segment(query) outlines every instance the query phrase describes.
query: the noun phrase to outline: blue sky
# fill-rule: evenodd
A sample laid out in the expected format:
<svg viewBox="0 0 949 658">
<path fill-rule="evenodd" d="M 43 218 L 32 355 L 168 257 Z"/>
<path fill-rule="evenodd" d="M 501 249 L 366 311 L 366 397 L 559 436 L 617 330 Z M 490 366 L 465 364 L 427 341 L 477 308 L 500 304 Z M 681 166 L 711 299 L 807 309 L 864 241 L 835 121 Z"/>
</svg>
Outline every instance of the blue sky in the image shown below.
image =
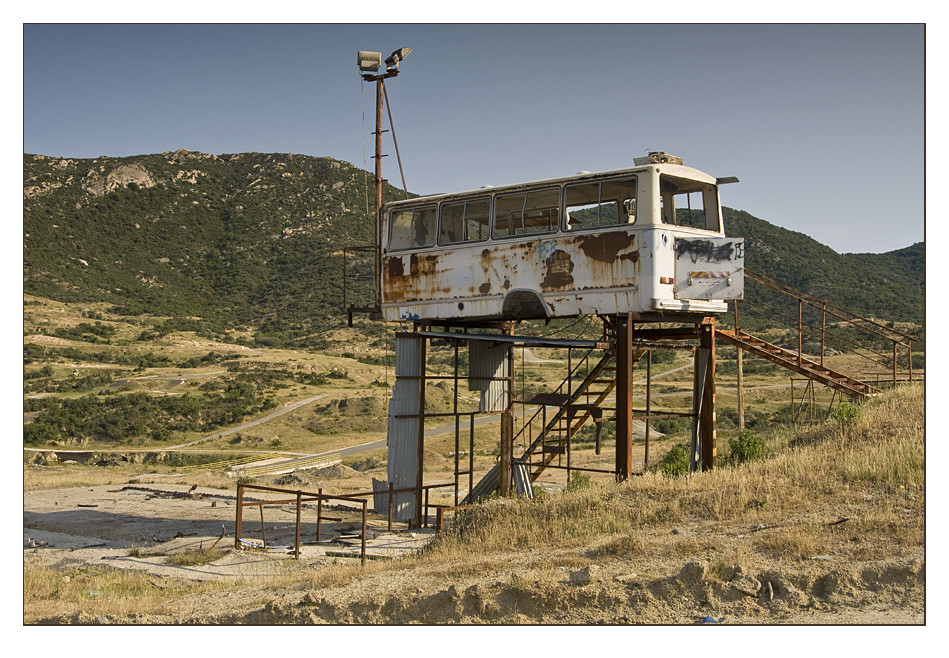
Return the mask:
<svg viewBox="0 0 949 658">
<path fill-rule="evenodd" d="M 715 176 L 738 176 L 742 182 L 722 188 L 722 203 L 812 237 L 840 252 L 883 252 L 912 245 L 924 238 L 924 28 L 921 24 L 796 25 L 453 25 L 320 25 L 77 25 L 25 24 L 23 31 L 23 151 L 74 158 L 155 153 L 183 148 L 210 153 L 289 152 L 337 158 L 371 170 L 374 86 L 362 83 L 355 64 L 358 49 L 391 52 L 404 45 L 414 49 L 387 87 L 408 188 L 417 193 L 445 192 L 627 166 L 648 149 L 664 150 Z M 384 176 L 400 184 L 395 153 L 386 135 Z"/>
</svg>

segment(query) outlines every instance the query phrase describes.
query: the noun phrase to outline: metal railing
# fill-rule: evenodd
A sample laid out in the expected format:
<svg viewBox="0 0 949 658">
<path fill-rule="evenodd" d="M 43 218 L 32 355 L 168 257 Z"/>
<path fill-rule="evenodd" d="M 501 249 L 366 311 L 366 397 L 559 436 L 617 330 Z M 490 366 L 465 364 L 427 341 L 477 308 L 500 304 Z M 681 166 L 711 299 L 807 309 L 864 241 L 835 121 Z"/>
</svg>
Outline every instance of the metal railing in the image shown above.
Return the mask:
<svg viewBox="0 0 949 658">
<path fill-rule="evenodd" d="M 851 312 L 838 306 L 746 268 L 745 278 L 795 301 L 797 308 L 796 318 L 786 318 L 781 322 L 781 314 L 769 309 L 765 311 L 769 320 L 777 321 L 797 332 L 796 351 L 799 366 L 804 362 L 804 341 L 805 335 L 819 341 L 819 365 L 823 367 L 828 341 L 828 318 L 892 344 L 892 355 L 887 355 L 841 337 L 836 338 L 856 347 L 854 353 L 879 365 L 889 366 L 894 385 L 900 381 L 899 360 L 899 347 L 906 347 L 908 371 L 905 378 L 910 383 L 914 381 L 912 344 L 915 338 L 884 324 Z M 819 326 L 805 330 L 804 313 L 805 308 L 820 315 Z M 738 305 L 737 300 L 734 304 L 734 317 L 735 331 L 739 331 Z M 741 302 L 754 307 L 758 305 L 748 301 Z"/>
<path fill-rule="evenodd" d="M 298 459 L 285 460 L 266 465 L 256 467 L 252 466 L 245 469 L 239 469 L 235 470 L 235 475 L 242 476 L 248 475 L 255 476 L 268 474 L 272 474 L 289 469 L 294 470 L 305 470 L 315 468 L 321 468 L 341 463 L 341 453 L 334 453 L 306 458 Z M 278 457 L 281 455 L 277 454 L 273 457 Z"/>
<path fill-rule="evenodd" d="M 280 453 L 267 453 L 260 455 L 253 455 L 241 458 L 216 461 L 207 463 L 190 465 L 179 467 L 179 470 L 189 472 L 199 470 L 234 467 L 233 466 L 263 461 L 280 457 Z"/>
<path fill-rule="evenodd" d="M 367 558 L 366 548 L 368 524 L 368 497 L 380 494 L 388 494 L 387 530 L 391 533 L 393 526 L 393 493 L 418 492 L 424 501 L 423 527 L 427 527 L 430 507 L 440 508 L 441 506 L 429 503 L 429 493 L 431 489 L 454 486 L 451 484 L 437 484 L 418 487 L 394 489 L 391 482 L 386 490 L 354 493 L 345 495 L 331 494 L 324 494 L 322 488 L 316 492 L 238 483 L 235 528 L 235 549 L 247 548 L 268 549 L 264 517 L 264 507 L 269 506 L 295 505 L 295 540 L 291 551 L 297 560 L 300 556 L 302 521 L 304 503 L 317 502 L 316 541 L 322 542 L 322 527 L 324 521 L 341 522 L 342 517 L 330 517 L 323 514 L 323 504 L 332 501 L 355 503 L 360 506 L 361 516 L 361 544 L 360 557 L 363 564 Z M 245 507 L 258 507 L 260 511 L 260 521 L 261 543 L 251 542 L 242 538 L 243 530 L 243 512 Z M 245 502 L 244 495 L 247 490 L 274 493 L 290 494 L 293 498 L 270 500 L 257 500 Z"/>
</svg>

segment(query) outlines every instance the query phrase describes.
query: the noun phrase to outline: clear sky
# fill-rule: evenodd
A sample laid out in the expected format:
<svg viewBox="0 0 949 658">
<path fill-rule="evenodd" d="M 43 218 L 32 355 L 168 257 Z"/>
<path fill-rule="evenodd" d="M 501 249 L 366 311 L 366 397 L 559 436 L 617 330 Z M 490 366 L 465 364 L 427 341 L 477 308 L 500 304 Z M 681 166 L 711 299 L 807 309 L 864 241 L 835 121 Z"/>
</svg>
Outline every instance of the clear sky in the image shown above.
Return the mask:
<svg viewBox="0 0 949 658">
<path fill-rule="evenodd" d="M 23 152 L 76 158 L 156 153 L 181 148 L 215 154 L 255 151 L 330 156 L 372 170 L 374 87 L 361 81 L 356 65 L 357 50 L 392 51 L 405 45 L 414 49 L 387 88 L 408 189 L 417 193 L 447 192 L 627 166 L 648 149 L 664 150 L 715 176 L 737 176 L 742 182 L 722 187 L 722 203 L 812 237 L 840 252 L 886 252 L 924 239 L 924 28 L 921 24 L 581 25 L 474 25 L 358 24 L 254 25 L 27 24 L 23 29 Z M 386 134 L 384 176 L 397 186 L 401 184 L 394 150 Z"/>
</svg>

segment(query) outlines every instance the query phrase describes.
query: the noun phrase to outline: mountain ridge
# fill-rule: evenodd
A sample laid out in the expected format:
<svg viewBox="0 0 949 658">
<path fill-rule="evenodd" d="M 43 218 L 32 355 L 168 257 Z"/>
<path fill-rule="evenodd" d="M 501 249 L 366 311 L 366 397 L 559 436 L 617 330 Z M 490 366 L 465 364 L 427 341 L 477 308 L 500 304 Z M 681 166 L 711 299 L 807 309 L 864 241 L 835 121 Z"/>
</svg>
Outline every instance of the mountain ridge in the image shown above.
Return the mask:
<svg viewBox="0 0 949 658">
<path fill-rule="evenodd" d="M 370 203 L 371 174 L 345 161 L 297 154 L 251 153 L 212 155 L 181 149 L 160 154 L 80 159 L 24 154 L 24 292 L 57 300 L 108 302 L 123 312 L 200 318 L 214 326 L 242 325 L 294 339 L 335 325 L 343 318 L 342 247 L 371 244 L 373 237 Z M 861 314 L 897 321 L 923 322 L 925 243 L 881 254 L 840 254 L 806 235 L 776 226 L 739 209 L 723 208 L 726 234 L 746 238 L 747 267 Z M 404 198 L 401 191 L 385 182 L 383 201 Z"/>
</svg>

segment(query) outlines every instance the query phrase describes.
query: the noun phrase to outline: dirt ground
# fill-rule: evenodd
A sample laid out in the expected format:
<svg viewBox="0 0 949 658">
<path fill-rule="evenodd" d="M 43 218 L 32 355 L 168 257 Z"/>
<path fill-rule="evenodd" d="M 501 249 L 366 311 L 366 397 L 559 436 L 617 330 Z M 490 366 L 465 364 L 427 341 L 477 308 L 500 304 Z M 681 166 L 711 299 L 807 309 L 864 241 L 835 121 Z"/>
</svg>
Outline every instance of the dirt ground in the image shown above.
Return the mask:
<svg viewBox="0 0 949 658">
<path fill-rule="evenodd" d="M 267 575 L 305 574 L 334 563 L 358 564 L 359 540 L 352 536 L 362 516 L 354 509 L 323 510 L 341 520 L 327 522 L 316 544 L 316 506 L 307 505 L 303 512 L 301 558 L 294 561 L 286 548 L 294 542 L 295 506 L 266 507 L 263 529 L 270 550 L 234 550 L 236 489 L 192 488 L 185 484 L 150 483 L 26 491 L 24 495 L 24 558 L 62 570 L 80 564 L 146 571 L 162 583 L 172 579 L 227 581 L 235 586 L 194 595 L 183 615 L 107 619 L 80 612 L 60 618 L 30 620 L 26 623 L 213 624 L 274 624 L 297 623 L 364 624 L 408 623 L 577 624 L 924 624 L 925 559 L 922 549 L 901 551 L 888 559 L 856 565 L 821 556 L 795 564 L 715 565 L 703 559 L 685 559 L 673 551 L 651 552 L 635 562 L 598 559 L 568 552 L 536 552 L 529 548 L 449 577 L 415 563 L 388 562 L 393 569 L 373 569 L 354 581 L 310 590 L 239 586 L 249 578 L 266 583 Z M 372 517 L 367 548 L 370 556 L 396 557 L 414 553 L 434 536 L 430 529 L 409 530 L 399 523 L 390 534 L 384 518 Z M 168 562 L 175 553 L 209 549 L 216 543 L 223 551 L 218 559 L 206 565 L 180 566 Z M 255 508 L 246 508 L 241 535 L 247 542 L 260 543 L 262 522 Z M 667 541 L 672 542 L 721 530 L 694 527 L 671 529 Z M 741 554 L 742 528 L 724 531 L 735 555 Z M 275 494 L 251 493 L 260 500 Z"/>
<path fill-rule="evenodd" d="M 242 550 L 234 551 L 236 526 L 236 489 L 224 490 L 170 483 L 90 486 L 26 492 L 24 508 L 24 550 L 28 557 L 58 568 L 70 564 L 105 564 L 117 569 L 136 569 L 166 577 L 199 580 L 227 581 L 246 576 L 282 572 L 295 542 L 295 504 L 266 505 L 262 523 L 258 507 L 245 507 L 241 534 Z M 334 557 L 358 557 L 362 543 L 352 536 L 361 531 L 361 507 L 340 503 L 323 505 L 323 516 L 332 519 L 321 523 L 321 543 L 316 544 L 317 504 L 304 502 L 301 527 L 301 555 L 296 564 L 305 567 L 330 563 Z M 387 521 L 374 516 L 369 523 L 368 557 L 395 557 L 416 551 L 435 533 L 428 528 L 407 531 L 404 524 L 397 524 L 389 533 Z M 206 565 L 177 566 L 165 558 L 182 552 L 212 549 L 228 549 L 221 559 Z M 286 499 L 288 495 L 248 490 L 245 502 Z M 260 550 L 262 529 L 268 549 Z"/>
</svg>

